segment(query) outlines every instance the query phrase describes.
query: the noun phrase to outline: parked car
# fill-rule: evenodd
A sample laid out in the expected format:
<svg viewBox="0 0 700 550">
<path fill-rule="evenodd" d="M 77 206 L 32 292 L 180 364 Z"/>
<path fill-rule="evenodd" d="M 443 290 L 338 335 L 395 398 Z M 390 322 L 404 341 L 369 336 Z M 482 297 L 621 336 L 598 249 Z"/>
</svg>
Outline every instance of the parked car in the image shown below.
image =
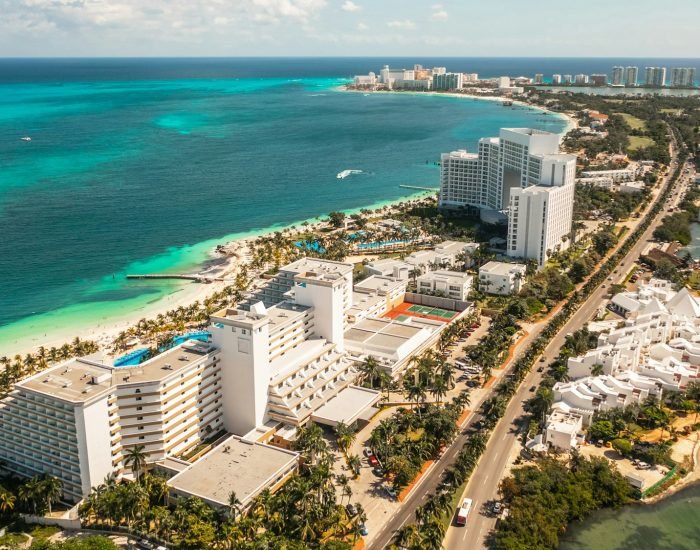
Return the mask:
<svg viewBox="0 0 700 550">
<path fill-rule="evenodd" d="M 373 474 L 377 476 L 378 477 L 384 477 L 385 472 L 384 471 L 381 467 L 377 466 L 372 469 Z"/>
<path fill-rule="evenodd" d="M 347 513 L 349 517 L 353 517 L 357 514 L 357 510 L 355 506 L 351 503 L 348 503 L 345 508 Z"/>
<path fill-rule="evenodd" d="M 541 363 L 547 362 L 546 361 L 546 357 L 542 356 L 539 361 Z"/>
<path fill-rule="evenodd" d="M 145 539 L 142 539 L 138 541 L 138 546 L 143 549 L 146 550 L 153 550 L 156 546 L 151 542 Z"/>
<path fill-rule="evenodd" d="M 360 532 L 362 536 L 367 536 L 369 533 L 368 529 L 365 524 L 361 524 L 360 527 Z"/>
<path fill-rule="evenodd" d="M 492 506 L 491 510 L 494 515 L 496 515 L 500 514 L 503 508 L 502 504 L 499 502 L 495 502 Z"/>
<path fill-rule="evenodd" d="M 480 327 L 480 324 L 476 323 L 475 323 L 471 325 L 470 326 L 471 329 L 476 329 Z"/>
<path fill-rule="evenodd" d="M 544 371 L 544 367 L 540 366 L 537 370 L 537 372 L 542 372 Z"/>
<path fill-rule="evenodd" d="M 530 387 L 529 391 L 531 392 L 535 392 L 537 388 L 537 387 L 533 385 L 533 386 Z"/>
<path fill-rule="evenodd" d="M 367 448 L 365 448 L 363 452 L 365 456 L 365 457 L 370 458 L 368 457 L 373 456 L 373 453 L 371 449 Z"/>
<path fill-rule="evenodd" d="M 392 488 L 394 487 L 386 487 L 385 490 L 389 497 L 395 500 L 397 497 L 397 492 Z"/>
<path fill-rule="evenodd" d="M 371 453 L 368 457 L 368 461 L 371 466 L 375 467 L 379 466 L 379 462 L 377 458 L 373 455 Z"/>
</svg>

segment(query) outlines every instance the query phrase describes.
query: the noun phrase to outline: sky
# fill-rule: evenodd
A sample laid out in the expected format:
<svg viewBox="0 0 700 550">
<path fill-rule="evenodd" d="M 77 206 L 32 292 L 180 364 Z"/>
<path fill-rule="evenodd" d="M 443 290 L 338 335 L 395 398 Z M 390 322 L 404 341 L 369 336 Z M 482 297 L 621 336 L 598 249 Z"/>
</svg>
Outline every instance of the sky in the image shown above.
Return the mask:
<svg viewBox="0 0 700 550">
<path fill-rule="evenodd" d="M 575 2 L 567 0 L 444 0 L 440 2 L 421 0 L 0 0 L 0 57 L 53 56 L 394 56 L 615 57 L 700 57 L 700 0 L 590 0 Z"/>
</svg>

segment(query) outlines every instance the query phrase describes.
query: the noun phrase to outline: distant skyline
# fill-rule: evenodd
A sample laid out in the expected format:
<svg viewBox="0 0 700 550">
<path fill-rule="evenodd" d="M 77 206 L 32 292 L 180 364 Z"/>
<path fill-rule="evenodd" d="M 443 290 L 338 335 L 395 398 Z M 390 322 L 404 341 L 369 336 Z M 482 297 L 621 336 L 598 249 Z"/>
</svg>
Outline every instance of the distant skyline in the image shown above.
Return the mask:
<svg viewBox="0 0 700 550">
<path fill-rule="evenodd" d="M 559 0 L 480 2 L 403 0 L 0 0 L 0 57 L 107 56 L 459 56 L 602 57 L 699 57 L 697 32 L 700 4 L 695 0 L 677 0 L 669 5 L 655 0 L 590 0 L 584 3 L 563 3 Z"/>
</svg>

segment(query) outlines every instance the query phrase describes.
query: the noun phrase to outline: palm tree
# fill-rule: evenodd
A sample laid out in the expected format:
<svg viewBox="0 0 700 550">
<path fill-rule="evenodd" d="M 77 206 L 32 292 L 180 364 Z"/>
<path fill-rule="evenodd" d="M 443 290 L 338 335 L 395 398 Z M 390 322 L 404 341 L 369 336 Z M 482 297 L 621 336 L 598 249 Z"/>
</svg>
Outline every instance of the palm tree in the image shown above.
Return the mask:
<svg viewBox="0 0 700 550">
<path fill-rule="evenodd" d="M 448 388 L 448 384 L 442 377 L 438 377 L 433 381 L 433 385 L 430 391 L 434 398 L 436 402 L 441 402 L 443 397 L 447 394 Z"/>
<path fill-rule="evenodd" d="M 408 550 L 409 549 L 418 548 L 422 542 L 422 538 L 419 528 L 414 524 L 407 524 L 396 530 L 393 540 L 393 544 L 399 548 Z"/>
<path fill-rule="evenodd" d="M 0 494 L 0 512 L 8 512 L 13 510 L 16 502 L 16 498 L 13 494 L 8 491 L 2 491 Z"/>
<path fill-rule="evenodd" d="M 361 375 L 363 383 L 369 382 L 370 386 L 374 388 L 374 383 L 375 379 L 379 376 L 380 368 L 378 360 L 374 356 L 370 355 L 365 360 L 359 368 Z"/>
<path fill-rule="evenodd" d="M 146 463 L 146 453 L 144 452 L 145 446 L 143 445 L 137 445 L 137 446 L 130 448 L 126 451 L 126 457 L 124 463 L 127 467 L 131 467 L 132 473 L 135 475 L 137 483 L 139 480 L 139 476 Z"/>
<path fill-rule="evenodd" d="M 228 502 L 229 510 L 232 520 L 235 521 L 237 515 L 240 515 L 242 512 L 241 507 L 242 503 L 237 497 L 235 491 L 231 491 L 229 495 Z"/>
<path fill-rule="evenodd" d="M 604 365 L 597 363 L 591 366 L 591 376 L 599 376 L 603 374 Z"/>
<path fill-rule="evenodd" d="M 350 454 L 352 455 L 348 455 L 346 461 L 348 466 L 353 473 L 355 477 L 359 475 L 360 468 L 361 464 L 361 460 L 359 456 L 354 454 Z"/>
<path fill-rule="evenodd" d="M 49 514 L 51 513 L 52 505 L 53 503 L 58 501 L 62 493 L 63 485 L 61 480 L 54 476 L 46 475 L 40 483 L 41 487 L 41 492 L 47 505 Z"/>
</svg>

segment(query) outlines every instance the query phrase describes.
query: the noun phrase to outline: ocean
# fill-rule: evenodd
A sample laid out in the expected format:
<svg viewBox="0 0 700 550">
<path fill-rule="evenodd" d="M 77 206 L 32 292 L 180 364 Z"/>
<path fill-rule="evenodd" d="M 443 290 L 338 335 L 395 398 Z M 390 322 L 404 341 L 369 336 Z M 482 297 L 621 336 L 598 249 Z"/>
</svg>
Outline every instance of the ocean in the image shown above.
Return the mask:
<svg viewBox="0 0 700 550">
<path fill-rule="evenodd" d="M 183 289 L 182 284 L 171 282 L 128 282 L 126 273 L 189 272 L 205 262 L 216 244 L 321 216 L 332 210 L 357 208 L 396 200 L 411 193 L 398 185 L 438 186 L 438 170 L 433 164 L 443 152 L 465 147 L 474 151 L 479 137 L 496 135 L 503 126 L 529 126 L 559 132 L 566 126 L 562 119 L 527 108 L 508 109 L 495 102 L 404 94 L 369 95 L 336 91 L 353 74 L 379 70 L 385 62 L 394 66 L 416 63 L 490 75 L 544 72 L 597 72 L 624 60 L 420 59 L 288 59 L 0 59 L 0 355 L 8 355 L 28 333 L 43 334 L 73 326 L 79 336 L 86 326 L 105 325 Z M 346 169 L 360 169 L 366 173 L 338 181 L 335 174 Z"/>
<path fill-rule="evenodd" d="M 683 489 L 677 493 L 652 505 L 630 505 L 617 510 L 606 510 L 598 511 L 582 523 L 571 525 L 569 529 L 561 538 L 560 549 L 565 550 L 625 550 L 633 548 L 637 550 L 694 550 L 698 548 L 700 539 L 700 485 L 694 485 Z"/>
</svg>

